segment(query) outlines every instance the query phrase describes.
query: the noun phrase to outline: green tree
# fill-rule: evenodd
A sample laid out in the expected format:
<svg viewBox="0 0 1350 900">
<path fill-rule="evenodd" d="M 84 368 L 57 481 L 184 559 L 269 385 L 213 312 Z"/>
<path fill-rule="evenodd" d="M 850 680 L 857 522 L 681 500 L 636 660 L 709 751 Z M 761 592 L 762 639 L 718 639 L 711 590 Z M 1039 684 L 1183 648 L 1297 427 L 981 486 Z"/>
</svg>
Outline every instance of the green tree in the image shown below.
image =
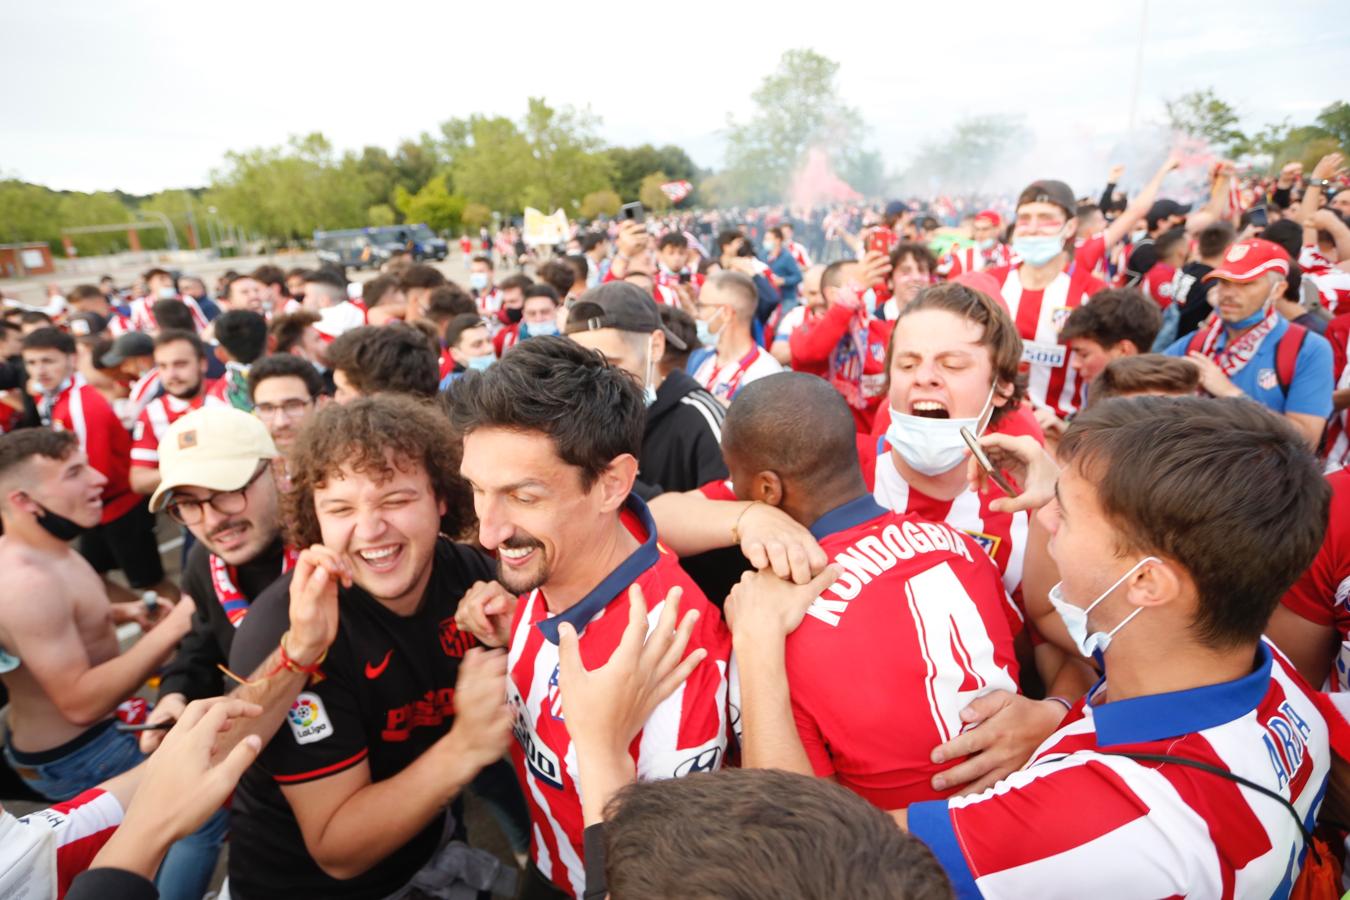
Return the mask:
<svg viewBox="0 0 1350 900">
<path fill-rule="evenodd" d="M 462 216 L 463 225 L 468 229 L 476 230 L 486 226 L 491 222 L 492 212 L 488 207 L 480 203 L 469 202 L 465 207 Z"/>
<path fill-rule="evenodd" d="M 814 146 L 829 147 L 832 162 L 841 170 L 848 170 L 859 155 L 865 152 L 860 140 L 864 130 L 860 113 L 843 102 L 835 85 L 839 64 L 810 49 L 790 49 L 783 54 L 776 70 L 765 78 L 752 95 L 754 113 L 742 124 L 730 123 L 726 153 L 729 194 L 725 202 L 763 202 L 781 198 L 809 148 Z"/>
<path fill-rule="evenodd" d="M 637 199 L 643 178 L 654 172 L 664 172 L 669 176 L 667 180 L 689 180 L 696 183 L 701 173 L 684 150 L 678 146 L 668 145 L 657 148 L 650 144 L 644 144 L 636 147 L 611 147 L 604 151 L 611 167 L 613 187 L 621 197 L 631 200 Z"/>
<path fill-rule="evenodd" d="M 580 216 L 584 219 L 594 219 L 602 215 L 609 216 L 616 215 L 622 203 L 620 195 L 613 190 L 608 188 L 592 192 L 583 197 L 580 207 Z"/>
<path fill-rule="evenodd" d="M 647 209 L 660 213 L 666 212 L 672 205 L 670 199 L 661 189 L 661 185 L 671 180 L 664 172 L 655 172 L 644 177 L 640 185 L 639 194 L 639 199 Z"/>
<path fill-rule="evenodd" d="M 1166 101 L 1165 105 L 1170 127 L 1182 133 L 1202 139 L 1225 152 L 1240 149 L 1246 145 L 1248 139 L 1238 127 L 1239 118 L 1235 109 L 1216 95 L 1211 87 L 1201 90 L 1195 90 Z"/>
<path fill-rule="evenodd" d="M 409 194 L 400 187 L 398 191 L 398 202 L 405 221 L 411 223 L 424 223 L 437 232 L 451 232 L 460 226 L 465 207 L 465 198 L 449 193 L 444 176 L 432 177 L 416 194 Z"/>
<path fill-rule="evenodd" d="M 1350 104 L 1343 101 L 1338 101 L 1322 109 L 1315 120 L 1316 125 L 1337 141 L 1340 147 L 1350 150 Z"/>
<path fill-rule="evenodd" d="M 397 217 L 395 211 L 388 204 L 380 203 L 367 208 L 367 221 L 370 226 L 378 227 L 394 225 Z"/>
</svg>

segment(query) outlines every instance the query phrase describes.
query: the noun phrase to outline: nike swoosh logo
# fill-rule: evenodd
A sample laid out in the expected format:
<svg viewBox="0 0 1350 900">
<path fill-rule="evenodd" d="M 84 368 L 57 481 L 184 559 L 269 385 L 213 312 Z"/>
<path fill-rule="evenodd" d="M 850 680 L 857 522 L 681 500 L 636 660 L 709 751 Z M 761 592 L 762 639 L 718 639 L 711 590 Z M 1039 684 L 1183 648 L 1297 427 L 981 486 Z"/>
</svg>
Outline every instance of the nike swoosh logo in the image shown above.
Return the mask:
<svg viewBox="0 0 1350 900">
<path fill-rule="evenodd" d="M 392 649 L 388 651 L 383 659 L 377 666 L 367 662 L 365 669 L 365 674 L 368 679 L 373 680 L 378 678 L 386 669 L 392 655 Z"/>
</svg>

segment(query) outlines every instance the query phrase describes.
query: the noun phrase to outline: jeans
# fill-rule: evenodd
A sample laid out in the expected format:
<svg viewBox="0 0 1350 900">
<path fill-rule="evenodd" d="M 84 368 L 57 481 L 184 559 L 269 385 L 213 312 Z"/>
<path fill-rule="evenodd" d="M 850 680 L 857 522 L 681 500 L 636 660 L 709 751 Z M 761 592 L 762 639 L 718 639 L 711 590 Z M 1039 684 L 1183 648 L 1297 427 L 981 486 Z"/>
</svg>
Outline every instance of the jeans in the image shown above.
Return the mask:
<svg viewBox="0 0 1350 900">
<path fill-rule="evenodd" d="M 145 758 L 139 749 L 137 736 L 116 730 L 110 721 L 93 728 L 102 730 L 92 739 L 58 759 L 39 763 L 25 762 L 17 758 L 8 743 L 3 751 L 7 761 L 31 788 L 53 801 L 64 801 L 134 767 Z M 162 900 L 200 900 L 209 886 L 221 845 L 228 826 L 228 812 L 221 810 L 210 818 L 198 831 L 172 845 L 159 872 L 156 882 Z"/>
</svg>

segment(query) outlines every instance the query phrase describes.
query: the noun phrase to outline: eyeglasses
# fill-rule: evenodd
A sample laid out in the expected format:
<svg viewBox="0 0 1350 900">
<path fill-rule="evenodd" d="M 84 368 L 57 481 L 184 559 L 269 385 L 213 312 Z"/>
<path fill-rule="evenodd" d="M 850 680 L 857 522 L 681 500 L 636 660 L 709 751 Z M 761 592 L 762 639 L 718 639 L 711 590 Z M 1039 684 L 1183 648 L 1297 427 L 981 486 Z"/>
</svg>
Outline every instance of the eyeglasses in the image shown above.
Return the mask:
<svg viewBox="0 0 1350 900">
<path fill-rule="evenodd" d="M 189 527 L 201 523 L 204 513 L 204 507 L 207 503 L 217 512 L 223 515 L 233 515 L 242 512 L 246 509 L 248 501 L 246 494 L 248 490 L 267 470 L 268 465 L 264 460 L 253 476 L 240 488 L 232 491 L 216 492 L 203 499 L 174 496 L 164 508 L 169 516 L 179 523 Z"/>
<path fill-rule="evenodd" d="M 258 417 L 264 419 L 271 419 L 280 411 L 289 419 L 295 419 L 302 415 L 314 401 L 310 400 L 291 399 L 278 404 L 263 403 L 255 405 L 255 412 Z"/>
</svg>

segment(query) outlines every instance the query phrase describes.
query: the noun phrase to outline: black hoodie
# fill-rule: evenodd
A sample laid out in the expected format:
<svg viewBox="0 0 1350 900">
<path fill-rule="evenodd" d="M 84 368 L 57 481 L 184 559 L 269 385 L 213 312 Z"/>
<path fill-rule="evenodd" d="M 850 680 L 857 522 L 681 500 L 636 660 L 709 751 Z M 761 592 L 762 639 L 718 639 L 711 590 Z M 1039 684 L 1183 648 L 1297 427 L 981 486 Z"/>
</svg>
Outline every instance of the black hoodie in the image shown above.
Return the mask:
<svg viewBox="0 0 1350 900">
<path fill-rule="evenodd" d="M 727 479 L 728 473 L 720 447 L 722 425 L 726 409 L 683 370 L 675 370 L 670 373 L 658 389 L 656 399 L 648 411 L 639 464 L 638 478 L 646 485 L 664 491 L 682 492 L 696 489 L 709 482 Z M 683 558 L 681 564 L 711 602 L 720 608 L 728 592 L 748 566 L 739 549 L 734 547 Z"/>
</svg>

